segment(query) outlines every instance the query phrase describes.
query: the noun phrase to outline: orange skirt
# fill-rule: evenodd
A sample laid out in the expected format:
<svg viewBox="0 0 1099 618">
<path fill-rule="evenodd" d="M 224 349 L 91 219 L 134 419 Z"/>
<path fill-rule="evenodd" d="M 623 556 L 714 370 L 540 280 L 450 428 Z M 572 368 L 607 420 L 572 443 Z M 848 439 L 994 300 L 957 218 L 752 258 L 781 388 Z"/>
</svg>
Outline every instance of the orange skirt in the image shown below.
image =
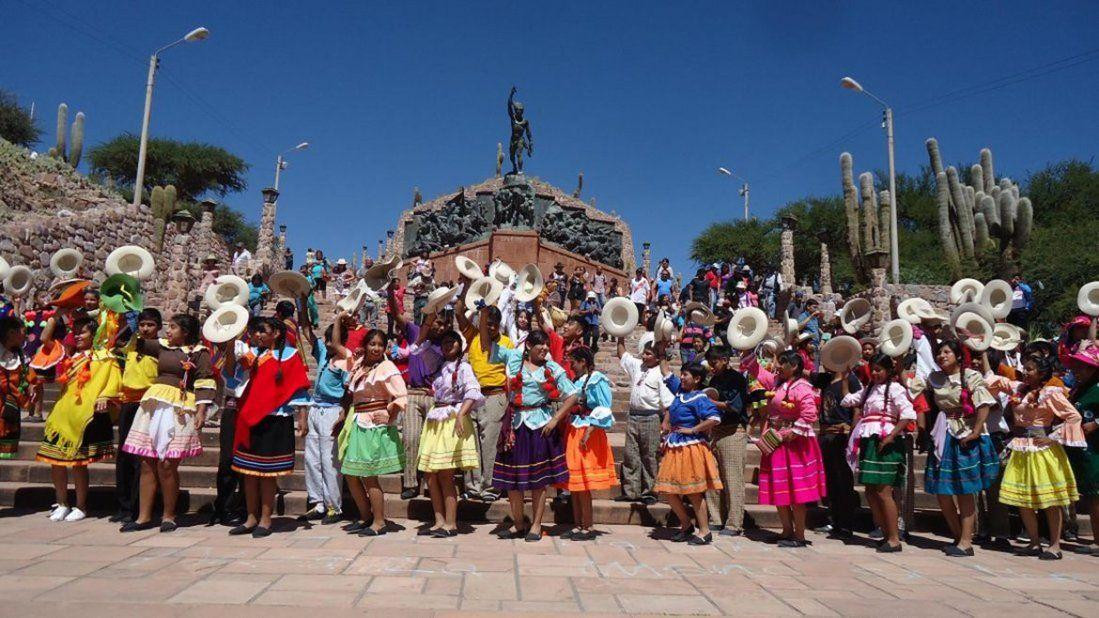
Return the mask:
<svg viewBox="0 0 1099 618">
<path fill-rule="evenodd" d="M 586 428 L 578 428 L 568 425 L 566 429 L 566 459 L 568 470 L 568 482 L 555 484 L 557 488 L 572 491 L 588 491 L 606 489 L 619 485 L 615 470 L 615 463 L 605 430 L 594 428 L 584 448 L 580 443 Z"/>
<path fill-rule="evenodd" d="M 685 495 L 703 493 L 709 490 L 719 490 L 723 488 L 720 478 L 716 460 L 708 445 L 704 441 L 690 445 L 665 449 L 661 459 L 654 489 L 656 493 Z"/>
</svg>

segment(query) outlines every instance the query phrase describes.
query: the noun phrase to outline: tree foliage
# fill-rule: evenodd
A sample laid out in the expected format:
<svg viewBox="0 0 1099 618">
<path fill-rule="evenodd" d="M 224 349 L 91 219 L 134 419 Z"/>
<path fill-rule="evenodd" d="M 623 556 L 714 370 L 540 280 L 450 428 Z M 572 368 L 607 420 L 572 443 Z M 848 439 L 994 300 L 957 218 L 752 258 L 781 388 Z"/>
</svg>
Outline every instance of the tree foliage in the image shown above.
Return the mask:
<svg viewBox="0 0 1099 618">
<path fill-rule="evenodd" d="M 224 197 L 227 193 L 243 191 L 247 186 L 243 175 L 249 167 L 241 158 L 217 146 L 195 142 L 184 142 L 168 139 L 150 139 L 148 143 L 145 174 L 143 184 L 145 188 L 171 184 L 176 186 L 180 200 L 196 202 L 209 193 Z M 135 182 L 139 144 L 139 138 L 131 134 L 123 134 L 92 149 L 89 154 L 91 174 L 113 179 L 116 185 L 132 190 Z"/>
<path fill-rule="evenodd" d="M 27 147 L 31 147 L 38 142 L 41 132 L 31 117 L 29 111 L 20 106 L 15 95 L 0 89 L 0 137 L 16 145 Z"/>
</svg>

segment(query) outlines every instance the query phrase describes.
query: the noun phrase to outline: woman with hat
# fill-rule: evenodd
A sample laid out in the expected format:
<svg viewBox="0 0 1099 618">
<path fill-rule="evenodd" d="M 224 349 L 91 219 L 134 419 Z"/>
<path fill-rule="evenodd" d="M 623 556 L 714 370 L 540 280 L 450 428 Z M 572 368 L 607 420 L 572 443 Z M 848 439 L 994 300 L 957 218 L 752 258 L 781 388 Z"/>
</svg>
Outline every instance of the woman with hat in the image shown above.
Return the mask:
<svg viewBox="0 0 1099 618">
<path fill-rule="evenodd" d="M 787 350 L 779 355 L 777 367 L 780 381 L 768 406 L 765 436 L 777 436 L 778 440 L 771 451 L 762 456 L 759 471 L 759 503 L 776 505 L 782 525 L 782 534 L 778 543 L 780 547 L 798 548 L 808 545 L 804 537 L 806 521 L 807 504 L 818 501 L 827 494 L 822 457 L 813 426 L 818 417 L 819 394 L 804 376 L 804 360 L 797 351 Z"/>
<path fill-rule="evenodd" d="M 1083 546 L 1077 551 L 1099 555 L 1099 524 L 1099 421 L 1099 345 L 1094 342 L 1069 357 L 1069 365 L 1076 379 L 1076 384 L 1070 393 L 1069 398 L 1082 416 L 1082 427 L 1086 437 L 1087 447 L 1083 449 L 1077 448 L 1066 450 L 1072 467 L 1078 490 L 1087 503 L 1093 534 L 1093 547 Z"/>
<path fill-rule="evenodd" d="M 947 556 L 956 557 L 973 556 L 972 539 L 976 522 L 976 507 L 975 494 L 990 489 L 995 482 L 999 472 L 999 460 L 986 426 L 990 408 L 996 403 L 980 373 L 967 367 L 965 347 L 956 339 L 941 341 L 936 359 L 940 368 L 929 375 L 925 388 L 920 388 L 935 422 L 930 432 L 934 446 L 927 458 L 925 474 L 925 492 L 936 495 L 941 510 L 956 542 L 943 549 Z M 927 430 L 928 414 L 918 415 L 920 429 Z"/>
<path fill-rule="evenodd" d="M 903 384 L 894 380 L 895 367 L 893 358 L 880 353 L 871 358 L 871 383 L 857 392 L 851 393 L 846 379 L 842 380 L 843 398 L 840 405 L 857 408 L 853 427 L 848 444 L 848 462 L 857 464 L 859 483 L 864 485 L 875 523 L 884 533 L 884 541 L 877 551 L 884 553 L 900 552 L 902 548 L 899 535 L 897 506 L 893 496 L 893 487 L 901 487 L 906 477 L 906 453 L 900 438 L 917 417 Z"/>
<path fill-rule="evenodd" d="M 73 324 L 72 333 L 75 346 L 73 354 L 65 358 L 58 367 L 57 379 L 65 386 L 45 424 L 44 436 L 35 460 L 51 464 L 51 471 L 57 502 L 50 516 L 51 521 L 77 521 L 85 518 L 89 479 L 88 465 L 112 456 L 114 452 L 113 431 L 109 411 L 118 401 L 121 378 L 120 364 L 109 349 L 92 348 L 97 324 L 89 318 L 80 318 Z M 67 496 L 68 472 L 72 468 L 76 493 L 76 506 L 70 509 Z"/>
<path fill-rule="evenodd" d="M 14 315 L 0 316 L 0 459 L 13 459 L 16 453 L 21 434 L 21 411 L 33 407 L 38 378 L 35 373 L 29 366 L 28 360 L 23 351 L 26 335 L 23 321 Z"/>
<path fill-rule="evenodd" d="M 121 526 L 122 532 L 152 528 L 156 488 L 159 484 L 163 505 L 161 533 L 176 530 L 175 511 L 179 485 L 178 467 L 182 459 L 202 454 L 200 432 L 205 421 L 207 406 L 214 403 L 215 387 L 209 350 L 201 343 L 200 324 L 193 315 L 177 314 L 168 322 L 166 339 L 161 340 L 138 338 L 134 343 L 136 353 L 156 359 L 157 365 L 156 379 L 143 396 L 122 450 L 142 458 L 138 518 Z"/>
<path fill-rule="evenodd" d="M 246 522 L 228 531 L 232 535 L 251 534 L 254 538 L 269 537 L 278 477 L 292 474 L 295 462 L 295 406 L 307 401 L 310 383 L 305 363 L 298 349 L 288 343 L 286 325 L 278 317 L 261 318 L 251 335 L 251 345 L 243 352 L 226 355 L 226 372 L 233 373 L 235 363 L 241 363 L 249 370 L 248 384 L 238 404 L 234 434 L 232 470 L 242 475 L 247 512 Z M 298 435 L 303 436 L 308 428 L 305 419 L 299 418 Z"/>
<path fill-rule="evenodd" d="M 353 408 L 349 413 L 346 409 L 337 425 L 342 425 L 338 440 L 338 451 L 342 463 L 341 472 L 346 477 L 361 519 L 346 530 L 365 536 L 379 536 L 386 533 L 385 502 L 383 491 L 378 476 L 400 472 L 406 464 L 403 445 L 396 423 L 400 414 L 407 409 L 408 394 L 405 380 L 396 365 L 384 356 L 389 340 L 384 332 L 374 329 L 365 336 L 358 361 L 351 373 L 348 389 L 352 396 Z"/>
<path fill-rule="evenodd" d="M 1030 542 L 1028 546 L 1018 551 L 1018 555 L 1037 556 L 1043 560 L 1061 560 L 1060 542 L 1063 525 L 1062 507 L 1075 503 L 1079 498 L 1076 480 L 1065 448 L 1088 449 L 1080 413 L 1067 397 L 1066 388 L 1051 383 L 1055 359 L 1031 356 L 1024 361 L 1023 380 L 1018 382 L 990 374 L 987 378 L 991 391 L 1009 393 L 1015 434 L 1007 448 L 1011 451 L 998 496 L 1002 503 L 1019 508 Z M 1049 528 L 1050 544 L 1047 550 L 1042 550 L 1037 518 L 1037 510 L 1044 510 Z"/>
</svg>

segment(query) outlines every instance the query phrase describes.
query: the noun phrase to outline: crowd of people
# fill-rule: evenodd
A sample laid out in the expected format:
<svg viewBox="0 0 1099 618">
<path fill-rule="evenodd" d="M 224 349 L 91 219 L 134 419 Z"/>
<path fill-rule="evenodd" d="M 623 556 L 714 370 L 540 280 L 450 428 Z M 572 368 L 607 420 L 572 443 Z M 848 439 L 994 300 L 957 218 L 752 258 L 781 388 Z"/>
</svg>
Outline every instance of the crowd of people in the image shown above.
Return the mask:
<svg viewBox="0 0 1099 618">
<path fill-rule="evenodd" d="M 287 299 L 258 275 L 248 286 L 249 321 L 238 337 L 217 344 L 204 339 L 202 321 L 191 311 L 164 319 L 155 308 L 108 305 L 88 280 L 65 281 L 30 307 L 5 299 L 0 327 L 3 409 L 0 457 L 15 455 L 23 411 L 32 422 L 42 418 L 42 383 L 57 381 L 62 387 L 36 458 L 51 465 L 56 497 L 52 521 L 78 521 L 87 515 L 88 464 L 115 456 L 119 530 L 176 529 L 180 461 L 202 454 L 201 433 L 217 417 L 221 458 L 211 522 L 230 524 L 229 534 L 270 535 L 279 479 L 295 469 L 296 436 L 303 439 L 309 511 L 303 517 L 333 524 L 348 518 L 343 503 L 345 485 L 356 507 L 346 532 L 373 537 L 389 531 L 380 476 L 400 473 L 403 499 L 429 494 L 435 519 L 423 533 L 440 538 L 458 535 L 457 500 L 509 501 L 512 515 L 499 536 L 536 542 L 543 538 L 547 494 L 571 503 L 573 525 L 563 536 L 578 541 L 595 538 L 592 492 L 621 487 L 620 501 L 653 504 L 665 498 L 677 518 L 671 539 L 699 546 L 712 542 L 714 532 L 735 537 L 745 530 L 745 464 L 749 443 L 760 448 L 759 503 L 777 507 L 780 547 L 807 546 L 808 507 L 826 503 L 829 523 L 818 531 L 844 537 L 867 531 L 880 552 L 898 552 L 914 524 L 915 452 L 927 452 L 924 491 L 935 496 L 954 541 L 943 549 L 948 556 L 972 556 L 978 541 L 1009 548 L 1011 539 L 1025 539 L 1017 553 L 1058 560 L 1069 514 L 1082 497 L 1094 527 L 1099 524 L 1099 355 L 1095 317 L 1079 316 L 1053 341 L 1019 339 L 1012 348 L 975 352 L 945 314 L 928 308 L 913 319 L 911 348 L 887 355 L 876 333 L 858 332 L 862 358 L 839 371 L 826 369 L 821 349 L 845 331 L 839 320 L 825 321 L 817 297 L 796 293 L 783 314 L 775 304 L 782 282 L 773 273 L 761 277 L 742 261 L 704 267 L 683 286 L 665 259 L 650 281 L 642 270 L 621 285 L 600 270 L 553 268 L 536 298 L 520 302 L 514 273 L 506 274 L 499 297 L 467 305 L 468 272 L 451 282 L 435 282 L 435 266 L 425 255 L 356 308 L 342 308 L 321 332 L 316 299 L 346 298 L 363 274 L 316 251 L 301 265 L 310 289 Z M 612 380 L 597 366 L 598 345 L 611 340 L 629 387 L 621 478 L 606 434 L 616 421 Z M 724 336 L 739 310 L 758 307 L 792 321 L 786 336 L 740 350 Z M 636 305 L 643 335 L 635 350 L 600 328 L 604 304 L 620 295 Z M 874 527 L 863 526 L 856 484 L 864 486 Z M 1022 518 L 1022 536 L 1012 535 L 1011 510 Z M 1038 510 L 1047 524 L 1043 547 Z M 280 295 L 269 317 L 264 304 Z M 306 354 L 317 364 L 311 380 Z M 77 500 L 67 497 L 70 475 Z"/>
</svg>

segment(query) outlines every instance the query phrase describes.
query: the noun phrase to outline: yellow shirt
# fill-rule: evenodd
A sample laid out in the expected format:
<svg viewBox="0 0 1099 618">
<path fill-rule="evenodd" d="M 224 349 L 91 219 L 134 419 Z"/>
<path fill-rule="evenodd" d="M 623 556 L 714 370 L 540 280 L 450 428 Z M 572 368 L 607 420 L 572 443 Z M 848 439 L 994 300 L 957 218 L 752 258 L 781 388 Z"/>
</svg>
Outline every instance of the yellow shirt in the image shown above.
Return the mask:
<svg viewBox="0 0 1099 618">
<path fill-rule="evenodd" d="M 154 356 L 139 354 L 135 349 L 132 340 L 126 349 L 126 357 L 125 366 L 121 379 L 121 394 L 124 402 L 133 402 L 140 401 L 144 393 L 153 383 L 158 375 L 158 359 Z"/>
<path fill-rule="evenodd" d="M 468 358 L 473 371 L 481 387 L 502 387 L 506 385 L 505 365 L 501 363 L 490 363 L 488 359 L 489 353 L 481 349 L 480 338 L 475 329 L 470 328 L 463 334 L 469 342 Z M 507 349 L 515 347 L 507 336 L 501 335 L 497 344 Z"/>
</svg>

